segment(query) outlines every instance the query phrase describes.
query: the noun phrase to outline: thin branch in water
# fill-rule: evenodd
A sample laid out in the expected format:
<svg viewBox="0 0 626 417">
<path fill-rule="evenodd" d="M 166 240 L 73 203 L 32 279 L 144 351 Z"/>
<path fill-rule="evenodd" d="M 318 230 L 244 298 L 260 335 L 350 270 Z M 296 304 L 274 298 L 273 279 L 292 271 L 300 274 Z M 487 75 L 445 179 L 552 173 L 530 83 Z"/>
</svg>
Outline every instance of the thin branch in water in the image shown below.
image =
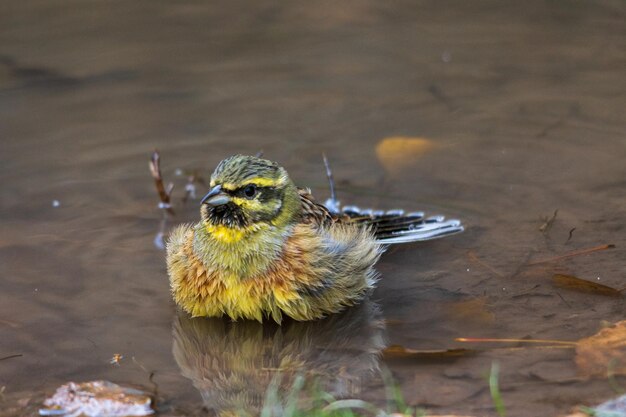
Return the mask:
<svg viewBox="0 0 626 417">
<path fill-rule="evenodd" d="M 571 229 L 570 229 L 568 238 L 565 243 L 566 244 L 568 244 L 572 238 L 573 237 L 573 233 L 576 229 L 576 227 L 575 227 Z"/>
<path fill-rule="evenodd" d="M 562 255 L 552 258 L 534 261 L 527 264 L 529 266 L 536 265 L 558 261 L 564 259 L 571 257 L 579 256 L 599 251 L 615 248 L 615 244 L 607 244 L 589 248 L 575 251 Z"/>
<path fill-rule="evenodd" d="M 155 371 L 151 371 L 148 379 L 151 384 L 153 384 L 154 387 L 153 392 L 155 400 L 159 398 L 159 388 L 158 384 L 154 381 L 154 376 L 155 378 L 156 373 Z"/>
<path fill-rule="evenodd" d="M 536 137 L 543 137 L 547 136 L 548 132 L 559 127 L 564 124 L 565 120 L 565 117 L 563 117 L 558 120 L 548 125 L 538 133 L 537 132 Z"/>
<path fill-rule="evenodd" d="M 335 185 L 333 176 L 328 159 L 324 153 L 322 154 L 324 163 L 326 170 L 326 174 L 329 182 L 331 198 L 332 201 L 337 202 L 336 194 L 335 189 Z"/>
<path fill-rule="evenodd" d="M 566 304 L 568 308 L 571 308 L 571 306 L 569 302 L 567 302 L 567 300 L 557 291 L 556 293 L 559 298 Z"/>
<path fill-rule="evenodd" d="M 537 295 L 539 295 L 535 293 L 535 289 L 536 290 L 542 286 L 538 284 L 536 285 L 533 286 L 533 287 L 526 290 L 524 290 L 512 296 L 512 298 L 517 298 L 532 294 Z M 549 297 L 552 295 L 548 294 L 546 294 L 544 295 Z"/>
<path fill-rule="evenodd" d="M 490 343 L 494 342 L 499 343 L 518 343 L 541 344 L 546 344 L 563 345 L 575 347 L 579 344 L 577 342 L 557 340 L 541 339 L 526 339 L 502 338 L 504 339 L 496 338 L 456 338 L 455 341 L 459 342 L 482 343 Z"/>
<path fill-rule="evenodd" d="M 521 272 L 528 264 L 528 262 L 533 255 L 534 251 L 530 250 L 525 256 L 523 261 L 521 262 L 510 276 L 509 278 L 511 279 L 517 277 Z"/>
<path fill-rule="evenodd" d="M 0 361 L 6 360 L 14 358 L 21 357 L 24 355 L 22 354 L 15 354 L 0 358 Z"/>
<path fill-rule="evenodd" d="M 469 251 L 468 254 L 469 259 L 477 263 L 483 267 L 487 269 L 496 275 L 501 278 L 504 278 L 504 274 L 500 272 L 485 262 L 479 259 L 473 251 Z"/>
<path fill-rule="evenodd" d="M 163 212 L 163 214 L 162 218 L 160 222 L 159 229 L 155 237 L 153 242 L 156 247 L 161 250 L 165 250 L 165 233 L 168 221 L 168 217 L 167 213 Z"/>
<path fill-rule="evenodd" d="M 158 399 L 159 395 L 158 390 L 158 384 L 154 381 L 154 377 L 156 373 L 156 371 L 148 371 L 146 367 L 133 356 L 131 358 L 134 363 L 143 371 L 147 374 L 148 374 L 148 379 L 150 383 L 154 385 L 153 394 L 155 400 Z"/>
<path fill-rule="evenodd" d="M 149 165 L 150 171 L 155 183 L 156 188 L 160 199 L 159 208 L 163 209 L 173 216 L 174 212 L 171 206 L 171 193 L 174 186 L 171 182 L 167 187 L 165 187 L 160 167 L 160 155 L 157 149 L 152 154 Z"/>
<path fill-rule="evenodd" d="M 5 325 L 12 328 L 16 329 L 20 327 L 20 325 L 19 324 L 8 320 L 0 319 L 0 325 Z"/>
</svg>

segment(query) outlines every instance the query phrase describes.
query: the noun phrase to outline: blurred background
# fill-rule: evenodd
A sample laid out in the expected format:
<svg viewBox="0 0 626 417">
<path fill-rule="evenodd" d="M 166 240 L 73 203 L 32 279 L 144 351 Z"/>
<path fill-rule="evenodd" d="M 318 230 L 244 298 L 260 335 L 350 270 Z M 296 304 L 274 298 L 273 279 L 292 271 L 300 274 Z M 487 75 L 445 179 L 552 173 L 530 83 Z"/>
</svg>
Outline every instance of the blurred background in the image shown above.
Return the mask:
<svg viewBox="0 0 626 417">
<path fill-rule="evenodd" d="M 175 212 L 166 227 L 197 219 L 197 201 L 181 202 L 188 173 L 196 172 L 207 180 L 218 161 L 235 153 L 254 154 L 259 151 L 284 166 L 298 185 L 310 187 L 321 202 L 329 196 L 321 154 L 325 152 L 332 165 L 341 202 L 367 208 L 420 210 L 463 220 L 467 232 L 453 237 L 395 248 L 378 265 L 383 278 L 374 296 L 385 322 L 385 343 L 420 350 L 466 347 L 480 349 L 479 354 L 458 358 L 382 358 L 399 382 L 409 404 L 445 413 L 496 415 L 484 377 L 495 360 L 501 364 L 501 386 L 510 416 L 553 415 L 579 403 L 592 404 L 616 395 L 607 379 L 581 377 L 572 350 L 507 350 L 494 346 L 466 346 L 454 341 L 456 337 L 546 338 L 574 341 L 595 334 L 604 324 L 624 319 L 624 298 L 558 287 L 552 274 L 564 273 L 619 289 L 626 285 L 626 118 L 626 4 L 622 1 L 347 1 L 291 2 L 45 1 L 2 1 L 0 12 L 0 356 L 23 355 L 0 361 L 0 385 L 8 408 L 36 406 L 38 400 L 66 381 L 100 379 L 151 386 L 145 370 L 153 372 L 166 408 L 191 414 L 213 406 L 172 355 L 175 309 L 170 298 L 163 253 L 152 243 L 163 219 L 147 164 L 153 149 L 159 148 L 165 180 L 174 182 Z M 365 378 L 349 394 L 382 403 L 385 391 L 378 375 Z M 526 263 L 604 244 L 614 244 L 617 248 L 531 268 Z M 125 357 L 118 367 L 108 361 L 116 352 Z"/>
</svg>

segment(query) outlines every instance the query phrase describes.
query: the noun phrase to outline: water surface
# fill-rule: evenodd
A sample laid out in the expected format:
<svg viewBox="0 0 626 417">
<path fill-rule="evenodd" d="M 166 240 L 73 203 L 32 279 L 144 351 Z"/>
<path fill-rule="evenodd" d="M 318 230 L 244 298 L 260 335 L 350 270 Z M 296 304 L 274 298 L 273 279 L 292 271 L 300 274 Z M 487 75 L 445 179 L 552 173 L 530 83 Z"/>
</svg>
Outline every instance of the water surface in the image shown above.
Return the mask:
<svg viewBox="0 0 626 417">
<path fill-rule="evenodd" d="M 618 288 L 625 287 L 626 149 L 626 34 L 624 2 L 448 2 L 427 1 L 284 3 L 140 2 L 4 1 L 0 15 L 0 356 L 23 355 L 0 361 L 0 386 L 5 386 L 4 408 L 13 416 L 29 397 L 31 407 L 64 382 L 101 379 L 153 388 L 156 382 L 162 410 L 197 415 L 204 405 L 223 410 L 233 403 L 254 408 L 276 369 L 302 370 L 326 380 L 326 389 L 340 396 L 363 398 L 384 406 L 384 385 L 376 367 L 388 368 L 401 385 L 408 403 L 442 413 L 495 416 L 485 377 L 494 361 L 500 363 L 500 385 L 509 416 L 555 415 L 577 404 L 592 404 L 616 396 L 609 380 L 579 378 L 572 349 L 507 349 L 515 345 L 468 346 L 454 341 L 457 336 L 575 340 L 595 334 L 604 323 L 624 319 L 624 299 L 554 287 L 550 277 L 559 271 Z M 467 232 L 440 240 L 392 248 L 379 264 L 382 279 L 371 304 L 323 323 L 293 324 L 284 328 L 179 317 L 170 298 L 163 253 L 152 245 L 161 218 L 147 164 L 152 148 L 161 150 L 164 176 L 177 183 L 175 223 L 197 219 L 197 201 L 180 207 L 185 179 L 176 172 L 199 169 L 206 179 L 218 161 L 234 153 L 254 154 L 259 150 L 285 166 L 298 185 L 311 187 L 322 201 L 328 194 L 320 155 L 324 151 L 332 161 L 341 202 L 385 209 L 402 208 L 462 219 Z M 386 170 L 374 151 L 379 141 L 390 136 L 424 137 L 437 144 L 432 151 L 393 171 Z M 380 350 L 389 345 L 442 350 L 465 347 L 481 349 L 474 356 L 381 359 Z M 528 262 L 603 244 L 615 244 L 617 248 L 535 267 L 523 267 Z M 558 215 L 547 234 L 538 229 L 558 208 Z M 116 352 L 125 356 L 119 366 L 108 363 Z"/>
</svg>

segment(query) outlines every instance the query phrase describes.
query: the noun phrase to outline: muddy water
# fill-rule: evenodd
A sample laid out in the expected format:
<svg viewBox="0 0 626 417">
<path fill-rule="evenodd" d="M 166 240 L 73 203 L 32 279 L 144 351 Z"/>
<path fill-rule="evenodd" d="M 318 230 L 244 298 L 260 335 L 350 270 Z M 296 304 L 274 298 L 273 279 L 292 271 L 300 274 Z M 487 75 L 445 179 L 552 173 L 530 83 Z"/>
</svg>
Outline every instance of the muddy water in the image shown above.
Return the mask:
<svg viewBox="0 0 626 417">
<path fill-rule="evenodd" d="M 623 2 L 451 2 L 322 2 L 318 4 L 254 3 L 82 2 L 12 1 L 0 7 L 0 357 L 23 355 L 0 361 L 0 386 L 6 386 L 0 408 L 36 407 L 38 399 L 64 382 L 100 379 L 158 389 L 162 410 L 193 414 L 203 408 L 256 407 L 275 369 L 304 371 L 322 378 L 327 390 L 340 396 L 359 397 L 384 405 L 384 391 L 378 367 L 387 367 L 402 387 L 407 403 L 439 412 L 495 416 L 485 376 L 494 361 L 500 364 L 500 385 L 509 416 L 555 415 L 576 404 L 593 404 L 616 395 L 609 379 L 580 379 L 571 349 L 511 348 L 519 345 L 464 345 L 453 340 L 458 337 L 534 338 L 576 340 L 596 333 L 604 323 L 624 319 L 625 300 L 553 286 L 551 276 L 559 271 L 618 288 L 626 285 L 626 122 L 625 8 Z M 163 253 L 152 245 L 161 217 L 146 162 L 154 147 L 162 152 L 164 176 L 175 181 L 179 198 L 185 183 L 179 171 L 198 169 L 206 175 L 226 155 L 264 151 L 266 156 L 282 163 L 297 182 L 325 198 L 327 193 L 320 153 L 330 155 L 342 202 L 372 207 L 418 209 L 462 219 L 468 229 L 462 235 L 392 249 L 379 264 L 382 279 L 370 305 L 322 323 L 291 325 L 281 328 L 178 317 L 169 295 Z M 390 172 L 377 159 L 375 147 L 383 138 L 396 135 L 427 138 L 437 145 L 432 151 Z M 385 345 L 398 345 L 417 350 L 469 347 L 480 351 L 456 357 L 379 358 Z M 617 248 L 534 267 L 523 267 L 528 262 L 610 242 Z M 174 223 L 196 219 L 197 201 L 178 208 Z M 538 229 L 558 208 L 558 214 L 547 234 Z M 108 361 L 117 353 L 124 355 L 118 367 Z"/>
</svg>

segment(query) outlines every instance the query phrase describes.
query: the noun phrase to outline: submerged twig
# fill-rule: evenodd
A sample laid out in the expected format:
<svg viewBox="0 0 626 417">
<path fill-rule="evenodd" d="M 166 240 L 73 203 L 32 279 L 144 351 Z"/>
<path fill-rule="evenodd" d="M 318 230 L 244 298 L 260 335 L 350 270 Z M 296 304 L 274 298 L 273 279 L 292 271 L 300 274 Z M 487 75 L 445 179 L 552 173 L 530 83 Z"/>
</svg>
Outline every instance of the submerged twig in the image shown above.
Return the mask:
<svg viewBox="0 0 626 417">
<path fill-rule="evenodd" d="M 0 319 L 0 325 L 5 325 L 7 326 L 15 329 L 20 327 L 20 325 L 19 324 L 8 320 Z"/>
<path fill-rule="evenodd" d="M 340 207 L 340 202 L 337 200 L 333 175 L 329 162 L 324 152 L 322 155 L 324 163 L 326 169 L 326 173 L 329 183 L 330 192 L 331 196 L 324 204 L 330 212 L 335 214 L 339 214 L 341 210 Z"/>
<path fill-rule="evenodd" d="M 168 217 L 167 213 L 163 212 L 163 215 L 159 225 L 159 229 L 155 237 L 153 242 L 156 247 L 161 250 L 165 249 L 165 233 L 167 226 L 168 221 Z"/>
<path fill-rule="evenodd" d="M 527 264 L 529 266 L 558 261 L 564 259 L 571 257 L 579 256 L 603 250 L 615 248 L 615 244 L 607 244 L 589 248 L 575 251 L 562 255 L 547 259 L 539 260 L 531 262 Z"/>
<path fill-rule="evenodd" d="M 557 296 L 566 304 L 568 308 L 571 308 L 571 304 L 557 291 L 556 292 Z"/>
<path fill-rule="evenodd" d="M 331 198 L 333 201 L 337 201 L 336 196 L 334 179 L 332 171 L 328 160 L 325 154 L 324 153 L 322 154 L 324 163 L 326 169 L 326 173 L 329 183 Z"/>
<path fill-rule="evenodd" d="M 496 275 L 501 278 L 504 278 L 504 274 L 500 272 L 490 265 L 478 258 L 474 252 L 470 250 L 467 254 L 469 259 L 477 263 L 490 271 Z"/>
<path fill-rule="evenodd" d="M 171 193 L 174 186 L 171 182 L 167 187 L 165 187 L 162 176 L 160 166 L 160 155 L 157 149 L 152 154 L 149 165 L 150 171 L 155 183 L 156 188 L 160 199 L 159 208 L 163 209 L 171 215 L 175 214 L 171 206 Z"/>
<path fill-rule="evenodd" d="M 534 251 L 530 249 L 526 255 L 521 263 L 519 263 L 517 267 L 509 277 L 510 279 L 514 278 L 519 274 L 520 274 L 523 269 L 527 266 L 528 266 L 528 262 L 533 255 Z"/>
<path fill-rule="evenodd" d="M 503 339 L 497 338 L 456 338 L 455 341 L 460 342 L 483 343 L 489 343 L 493 342 L 500 343 L 519 343 L 540 344 L 544 344 L 565 345 L 575 347 L 579 344 L 577 342 L 557 340 L 541 339 L 526 339 L 504 338 Z"/>
<path fill-rule="evenodd" d="M 156 373 L 155 371 L 148 371 L 146 367 L 133 356 L 131 358 L 134 363 L 143 371 L 148 374 L 148 379 L 150 383 L 154 386 L 153 391 L 153 396 L 155 400 L 157 400 L 159 396 L 158 389 L 158 384 L 154 381 L 154 377 Z"/>
<path fill-rule="evenodd" d="M 565 243 L 566 244 L 568 244 L 572 238 L 573 237 L 573 233 L 576 229 L 576 227 L 572 227 L 574 228 L 570 229 L 568 237 Z"/>
<path fill-rule="evenodd" d="M 14 358 L 21 357 L 24 355 L 22 354 L 15 354 L 0 358 L 0 361 L 6 360 Z"/>
</svg>

